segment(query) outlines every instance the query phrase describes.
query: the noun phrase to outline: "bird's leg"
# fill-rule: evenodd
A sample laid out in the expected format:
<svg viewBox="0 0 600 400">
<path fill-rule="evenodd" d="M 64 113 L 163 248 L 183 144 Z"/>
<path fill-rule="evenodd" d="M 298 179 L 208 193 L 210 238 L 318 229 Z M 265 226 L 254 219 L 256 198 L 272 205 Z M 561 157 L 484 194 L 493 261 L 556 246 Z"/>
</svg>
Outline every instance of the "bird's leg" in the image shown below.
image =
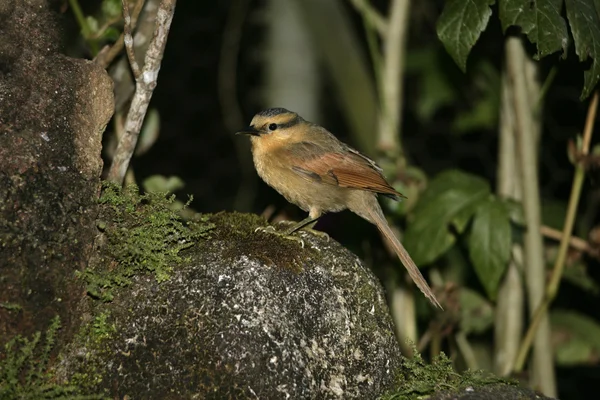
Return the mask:
<svg viewBox="0 0 600 400">
<path fill-rule="evenodd" d="M 319 217 L 314 218 L 310 216 L 308 216 L 308 217 L 292 226 L 285 231 L 286 234 L 290 235 L 295 232 L 301 229 L 308 229 L 312 230 L 312 229 L 316 223 L 319 218 Z"/>
<path fill-rule="evenodd" d="M 327 233 L 313 229 L 321 215 L 320 211 L 311 210 L 308 217 L 301 221 L 295 224 L 291 227 L 286 230 L 287 235 L 302 229 L 303 230 L 308 231 L 317 236 L 319 236 L 329 240 L 329 236 Z"/>
</svg>

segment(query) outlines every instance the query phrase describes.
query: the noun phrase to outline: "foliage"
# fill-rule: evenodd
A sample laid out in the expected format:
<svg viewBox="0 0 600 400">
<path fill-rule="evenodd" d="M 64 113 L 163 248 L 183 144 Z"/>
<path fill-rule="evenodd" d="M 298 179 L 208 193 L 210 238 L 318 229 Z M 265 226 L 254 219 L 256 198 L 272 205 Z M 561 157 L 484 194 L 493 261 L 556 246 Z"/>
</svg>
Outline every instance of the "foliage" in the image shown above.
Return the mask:
<svg viewBox="0 0 600 400">
<path fill-rule="evenodd" d="M 96 15 L 84 15 L 78 0 L 70 0 L 70 4 L 72 11 L 76 18 L 81 30 L 82 36 L 86 41 L 93 55 L 97 54 L 100 47 L 107 43 L 116 41 L 120 35 L 120 31 L 118 27 L 122 22 L 122 4 L 121 0 L 103 0 L 100 8 L 100 12 Z"/>
<path fill-rule="evenodd" d="M 479 278 L 490 298 L 494 299 L 501 279 L 508 264 L 512 239 L 510 222 L 512 210 L 516 207 L 514 203 L 502 200 L 493 195 L 489 184 L 481 178 L 456 170 L 449 170 L 438 175 L 427 187 L 415 209 L 406 233 L 405 245 L 418 265 L 431 263 L 448 251 L 460 235 L 468 233 L 469 254 Z"/>
<path fill-rule="evenodd" d="M 541 0 L 526 2 L 519 0 L 497 0 L 499 17 L 504 31 L 513 26 L 518 27 L 538 49 L 538 59 L 561 50 L 566 57 L 569 39 L 565 20 L 561 14 L 563 0 Z M 489 22 L 492 12 L 491 6 L 496 4 L 496 0 L 478 0 L 474 1 L 448 0 L 437 24 L 437 32 L 446 49 L 461 69 L 466 72 L 468 55 Z M 565 0 L 566 15 L 573 37 L 576 52 L 581 62 L 592 59 L 591 67 L 584 72 L 584 83 L 581 99 L 588 98 L 600 77 L 600 3 L 594 0 Z"/>
<path fill-rule="evenodd" d="M 4 347 L 5 358 L 0 361 L 0 399 L 69 399 L 73 400 L 80 399 L 101 399 L 105 397 L 98 395 L 81 395 L 78 387 L 70 385 L 61 385 L 56 383 L 51 372 L 47 371 L 50 355 L 55 343 L 57 333 L 60 328 L 60 320 L 58 316 L 53 319 L 44 336 L 44 344 L 41 343 L 41 332 L 36 332 L 30 340 L 19 335 L 12 338 Z"/>
<path fill-rule="evenodd" d="M 170 208 L 175 199 L 174 195 L 165 197 L 165 193 L 149 192 L 140 196 L 137 186 L 131 185 L 121 191 L 115 184 L 104 183 L 104 193 L 98 202 L 105 206 L 98 224 L 99 229 L 104 232 L 107 240 L 107 252 L 116 265 L 109 269 L 89 268 L 84 271 L 83 275 L 88 285 L 88 291 L 91 296 L 107 301 L 112 300 L 112 288 L 129 285 L 134 274 L 152 273 L 159 282 L 167 280 L 174 265 L 185 261 L 180 252 L 194 245 L 195 240 L 208 237 L 208 232 L 213 228 L 212 224 L 206 223 L 206 217 L 200 217 L 194 221 L 184 222 L 178 214 Z"/>
</svg>

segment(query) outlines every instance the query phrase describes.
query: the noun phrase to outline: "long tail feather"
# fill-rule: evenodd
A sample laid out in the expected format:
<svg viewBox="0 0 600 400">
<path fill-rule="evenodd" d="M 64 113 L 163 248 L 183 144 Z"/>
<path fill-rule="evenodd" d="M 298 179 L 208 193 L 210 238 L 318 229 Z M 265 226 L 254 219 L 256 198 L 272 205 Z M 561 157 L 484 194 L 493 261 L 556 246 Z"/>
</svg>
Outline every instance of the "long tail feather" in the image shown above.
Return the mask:
<svg viewBox="0 0 600 400">
<path fill-rule="evenodd" d="M 400 260 L 407 270 L 411 278 L 424 295 L 430 300 L 432 304 L 442 309 L 443 309 L 425 279 L 420 272 L 418 268 L 404 247 L 396 237 L 394 233 L 389 226 L 385 218 L 374 210 L 369 210 L 369 215 L 379 230 L 388 240 L 391 244 Z"/>
</svg>

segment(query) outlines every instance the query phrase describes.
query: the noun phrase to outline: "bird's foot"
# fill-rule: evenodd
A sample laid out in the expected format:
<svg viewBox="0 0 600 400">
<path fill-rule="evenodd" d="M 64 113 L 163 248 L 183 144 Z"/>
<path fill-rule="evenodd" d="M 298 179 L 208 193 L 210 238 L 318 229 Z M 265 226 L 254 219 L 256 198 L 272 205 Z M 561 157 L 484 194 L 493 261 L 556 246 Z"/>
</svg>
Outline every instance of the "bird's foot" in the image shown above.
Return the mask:
<svg viewBox="0 0 600 400">
<path fill-rule="evenodd" d="M 325 232 L 317 230 L 312 228 L 306 227 L 300 229 L 297 231 L 303 231 L 308 232 L 314 235 L 326 240 L 327 242 L 330 240 L 330 236 Z M 291 235 L 294 231 L 290 231 L 289 228 L 286 232 L 286 233 Z"/>
<path fill-rule="evenodd" d="M 255 233 L 260 231 L 266 233 L 273 234 L 285 239 L 295 241 L 299 243 L 302 248 L 306 247 L 305 246 L 303 239 L 300 238 L 292 235 L 292 233 L 288 233 L 287 231 L 281 232 L 276 230 L 273 226 L 269 225 L 270 226 L 263 227 L 259 227 L 255 229 Z"/>
</svg>

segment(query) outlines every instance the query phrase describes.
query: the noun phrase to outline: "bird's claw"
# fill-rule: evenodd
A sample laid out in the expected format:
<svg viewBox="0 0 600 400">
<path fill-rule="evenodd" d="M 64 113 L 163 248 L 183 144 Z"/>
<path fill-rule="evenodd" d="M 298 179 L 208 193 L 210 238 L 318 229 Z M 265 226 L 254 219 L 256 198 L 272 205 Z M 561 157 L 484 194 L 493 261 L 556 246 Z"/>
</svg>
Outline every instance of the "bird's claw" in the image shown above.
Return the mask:
<svg viewBox="0 0 600 400">
<path fill-rule="evenodd" d="M 262 231 L 263 232 L 271 234 L 274 234 L 282 238 L 298 242 L 301 246 L 301 248 L 304 248 L 305 246 L 304 240 L 298 237 L 294 236 L 290 233 L 286 232 L 280 232 L 276 230 L 273 226 L 268 226 L 264 227 L 260 227 L 256 228 L 254 232 Z"/>
<path fill-rule="evenodd" d="M 297 231 L 301 231 L 308 232 L 314 235 L 322 238 L 329 242 L 330 238 L 330 236 L 325 232 L 310 228 L 305 227 Z M 296 231 L 288 230 L 284 232 L 288 235 L 292 235 L 291 234 Z"/>
</svg>

